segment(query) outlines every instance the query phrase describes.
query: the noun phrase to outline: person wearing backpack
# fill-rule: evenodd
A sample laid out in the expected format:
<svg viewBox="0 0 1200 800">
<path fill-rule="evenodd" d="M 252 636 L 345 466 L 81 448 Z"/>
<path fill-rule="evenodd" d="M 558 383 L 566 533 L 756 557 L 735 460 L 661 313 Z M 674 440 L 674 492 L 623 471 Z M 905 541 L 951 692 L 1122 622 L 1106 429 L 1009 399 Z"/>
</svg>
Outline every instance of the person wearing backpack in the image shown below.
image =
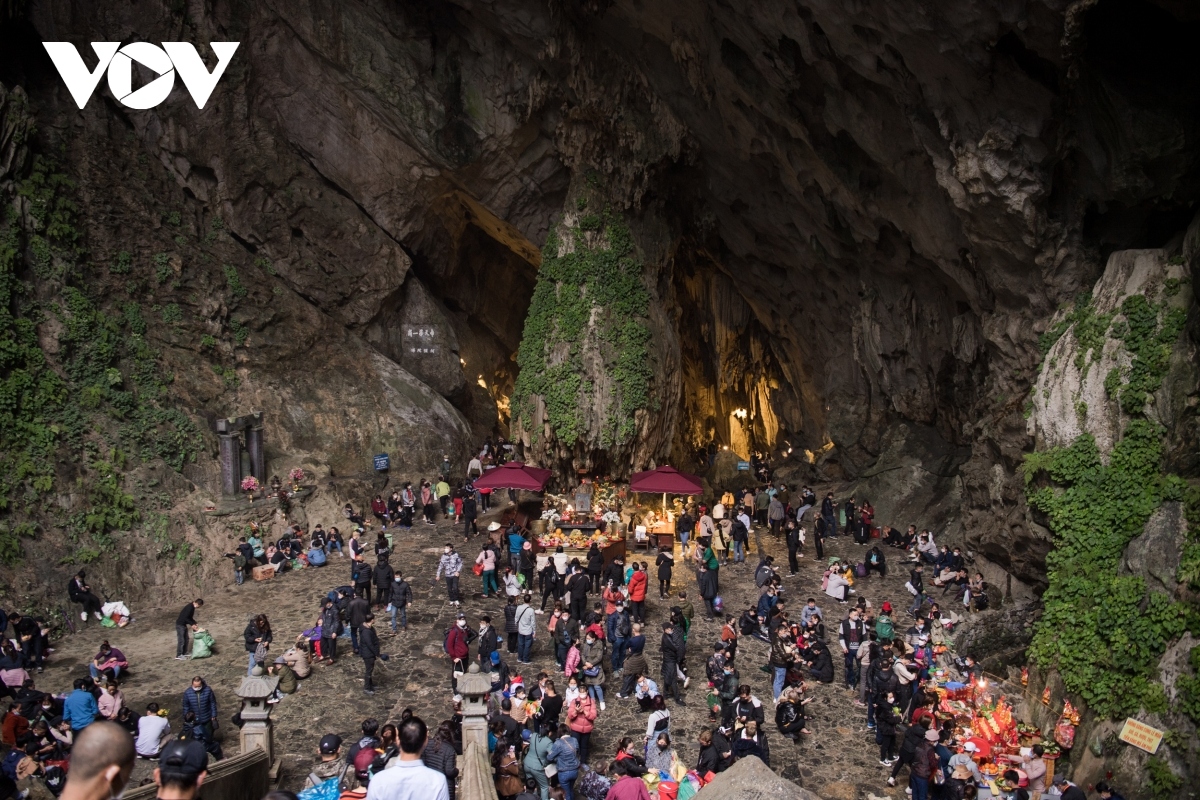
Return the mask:
<svg viewBox="0 0 1200 800">
<path fill-rule="evenodd" d="M 748 530 L 743 516 L 739 516 L 732 521 L 731 526 L 731 535 L 733 544 L 734 560 L 735 563 L 744 563 L 748 540 Z"/>
<path fill-rule="evenodd" d="M 307 776 L 304 785 L 305 790 L 319 786 L 329 780 L 337 779 L 338 795 L 354 787 L 354 773 L 346 759 L 342 757 L 341 747 L 342 739 L 333 733 L 322 736 L 318 748 L 320 761 Z"/>
<path fill-rule="evenodd" d="M 876 635 L 880 643 L 885 646 L 890 645 L 894 638 L 895 632 L 894 622 L 890 616 L 893 610 L 892 604 L 886 600 L 881 607 L 881 613 L 876 617 L 875 626 Z"/>
</svg>

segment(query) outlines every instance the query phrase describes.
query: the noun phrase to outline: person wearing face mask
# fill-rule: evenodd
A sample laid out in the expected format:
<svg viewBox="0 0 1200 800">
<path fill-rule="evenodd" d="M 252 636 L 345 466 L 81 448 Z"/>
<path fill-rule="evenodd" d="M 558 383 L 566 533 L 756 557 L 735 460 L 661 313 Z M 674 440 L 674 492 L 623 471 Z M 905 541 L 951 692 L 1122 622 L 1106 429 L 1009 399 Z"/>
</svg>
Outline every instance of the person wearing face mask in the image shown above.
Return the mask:
<svg viewBox="0 0 1200 800">
<path fill-rule="evenodd" d="M 119 800 L 128 782 L 134 766 L 135 754 L 133 739 L 128 733 L 115 723 L 99 722 L 91 725 L 77 736 L 72 749 L 70 767 L 66 784 L 60 796 L 61 800 Z"/>
<path fill-rule="evenodd" d="M 435 576 L 435 582 L 441 579 L 444 572 L 445 576 L 449 601 L 456 607 L 461 605 L 461 597 L 459 591 L 459 577 L 463 564 L 461 556 L 455 551 L 452 544 L 448 543 L 444 546 L 443 554 L 440 559 Z"/>
<path fill-rule="evenodd" d="M 460 615 L 455 624 L 448 632 L 445 641 L 445 650 L 452 660 L 452 673 L 461 674 L 467 671 L 467 661 L 470 653 L 469 646 L 470 639 L 468 635 L 467 622 L 465 616 Z"/>
</svg>

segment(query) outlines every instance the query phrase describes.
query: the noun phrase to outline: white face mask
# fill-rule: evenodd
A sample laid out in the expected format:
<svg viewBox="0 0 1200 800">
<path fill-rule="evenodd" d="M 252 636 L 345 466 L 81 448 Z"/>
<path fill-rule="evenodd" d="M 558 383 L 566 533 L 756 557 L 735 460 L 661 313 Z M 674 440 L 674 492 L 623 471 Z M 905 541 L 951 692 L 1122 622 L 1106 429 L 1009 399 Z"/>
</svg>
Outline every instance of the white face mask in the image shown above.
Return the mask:
<svg viewBox="0 0 1200 800">
<path fill-rule="evenodd" d="M 466 626 L 466 622 L 461 620 L 457 622 L 458 627 L 463 628 L 467 627 Z"/>
<path fill-rule="evenodd" d="M 452 551 L 448 548 L 444 549 L 444 554 L 448 554 Z"/>
</svg>

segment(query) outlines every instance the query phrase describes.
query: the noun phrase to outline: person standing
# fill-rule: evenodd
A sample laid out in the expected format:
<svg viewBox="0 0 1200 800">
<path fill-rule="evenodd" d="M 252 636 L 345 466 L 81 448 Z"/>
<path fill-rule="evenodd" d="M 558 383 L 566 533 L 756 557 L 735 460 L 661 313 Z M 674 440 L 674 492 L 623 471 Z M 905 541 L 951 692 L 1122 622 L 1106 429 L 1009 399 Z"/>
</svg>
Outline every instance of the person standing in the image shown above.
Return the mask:
<svg viewBox="0 0 1200 800">
<path fill-rule="evenodd" d="M 786 527 L 786 542 L 788 555 L 789 569 L 789 574 L 794 576 L 798 573 L 799 569 L 798 559 L 801 542 L 801 538 L 803 534 L 803 528 L 797 523 L 789 521 Z"/>
<path fill-rule="evenodd" d="M 455 551 L 452 543 L 446 543 L 435 574 L 435 582 L 441 579 L 444 572 L 446 580 L 448 599 L 453 606 L 460 606 L 459 579 L 463 564 L 461 556 Z"/>
<path fill-rule="evenodd" d="M 395 635 L 397 628 L 397 617 L 399 616 L 401 629 L 407 631 L 407 610 L 413 601 L 413 593 L 410 585 L 404 578 L 400 571 L 394 571 L 388 608 L 391 616 L 391 626 L 392 634 Z"/>
<path fill-rule="evenodd" d="M 175 625 L 177 637 L 177 645 L 176 660 L 187 660 L 189 656 L 189 630 L 193 632 L 198 629 L 198 624 L 195 618 L 195 611 L 204 605 L 204 601 L 200 597 L 185 606 L 177 617 Z"/>
<path fill-rule="evenodd" d="M 772 535 L 778 536 L 785 516 L 785 510 L 783 504 L 777 495 L 770 498 L 767 514 L 768 521 Z"/>
<path fill-rule="evenodd" d="M 333 599 L 327 597 L 324 601 L 323 611 L 318 621 L 321 628 L 321 654 L 329 665 L 334 664 L 336 659 L 336 645 L 337 639 L 341 634 L 343 627 L 340 612 Z"/>
<path fill-rule="evenodd" d="M 536 614 L 531 605 L 531 598 L 529 593 L 525 593 L 515 611 L 515 618 L 517 629 L 517 662 L 523 664 L 530 664 L 531 653 L 536 626 Z"/>
<path fill-rule="evenodd" d="M 674 636 L 674 624 L 668 620 L 662 623 L 663 633 L 661 643 L 662 667 L 661 666 L 662 690 L 663 695 L 671 697 L 680 705 L 686 705 L 683 700 L 678 679 L 678 672 L 683 661 L 684 655 L 678 647 L 678 642 Z"/>
<path fill-rule="evenodd" d="M 671 586 L 672 576 L 674 563 L 673 552 L 669 547 L 661 547 L 656 560 L 657 571 L 657 575 L 659 583 L 660 599 L 667 599 Z"/>
<path fill-rule="evenodd" d="M 715 575 L 707 569 L 706 565 L 701 564 L 698 571 L 697 578 L 699 593 L 705 605 L 705 613 L 706 619 L 711 620 L 715 618 L 715 613 L 714 600 L 717 595 L 717 589 Z"/>
<path fill-rule="evenodd" d="M 464 526 L 463 537 L 464 535 L 464 542 L 469 541 L 469 536 L 478 534 L 478 529 L 476 520 L 478 511 L 478 506 L 475 497 L 475 492 L 473 488 L 468 485 L 463 487 L 462 492 L 463 496 L 462 501 L 462 511 L 461 515 Z"/>
<path fill-rule="evenodd" d="M 377 564 L 372 573 L 372 578 L 376 591 L 376 607 L 382 608 L 388 606 L 391 600 L 391 592 L 394 576 L 394 571 L 389 562 L 388 555 L 380 555 Z"/>
<path fill-rule="evenodd" d="M 425 800 L 449 800 L 450 796 L 446 776 L 442 773 L 424 766 L 421 756 L 428 742 L 428 729 L 421 718 L 413 716 L 398 725 L 398 737 L 400 748 L 399 758 L 391 763 L 390 768 L 383 770 L 372 777 L 368 786 L 366 800 L 408 800 L 413 797 Z"/>
<path fill-rule="evenodd" d="M 858 673 L 858 651 L 867 639 L 865 624 L 861 619 L 861 612 L 856 605 L 850 609 L 847 619 L 842 621 L 839 634 L 839 643 L 844 655 L 845 674 L 847 687 L 853 690 L 857 685 L 860 677 Z"/>
<path fill-rule="evenodd" d="M 347 621 L 350 627 L 353 654 L 360 655 L 360 635 L 365 619 L 371 615 L 370 603 L 356 591 L 346 608 Z"/>
<path fill-rule="evenodd" d="M 452 684 L 456 685 L 455 673 L 460 674 L 467 672 L 467 662 L 469 658 L 469 635 L 465 615 L 460 613 L 454 626 L 447 632 L 443 648 L 452 660 Z"/>
<path fill-rule="evenodd" d="M 633 571 L 629 580 L 629 598 L 632 606 L 631 615 L 634 622 L 644 623 L 644 606 L 648 580 L 639 563 L 635 562 L 633 566 Z"/>
<path fill-rule="evenodd" d="M 387 661 L 389 656 L 380 652 L 380 646 L 377 633 L 374 628 L 375 616 L 369 612 L 363 620 L 359 636 L 359 651 L 364 663 L 364 692 L 369 695 L 373 695 L 375 691 L 373 680 L 373 671 L 377 659 Z"/>
<path fill-rule="evenodd" d="M 194 713 L 193 730 L 201 735 L 206 743 L 213 740 L 213 736 L 219 725 L 217 700 L 214 692 L 205 682 L 201 676 L 196 676 L 192 679 L 190 687 L 183 693 L 182 709 L 185 716 L 190 712 Z"/>
</svg>

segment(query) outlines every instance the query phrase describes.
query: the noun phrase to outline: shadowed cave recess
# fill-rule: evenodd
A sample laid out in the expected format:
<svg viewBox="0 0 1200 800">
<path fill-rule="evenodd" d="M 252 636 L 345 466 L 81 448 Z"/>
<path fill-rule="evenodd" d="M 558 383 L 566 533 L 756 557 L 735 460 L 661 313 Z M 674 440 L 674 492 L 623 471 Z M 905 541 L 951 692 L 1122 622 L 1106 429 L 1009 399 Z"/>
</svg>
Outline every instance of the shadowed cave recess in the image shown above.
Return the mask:
<svg viewBox="0 0 1200 800">
<path fill-rule="evenodd" d="M 559 487 L 584 474 L 621 477 L 661 464 L 707 474 L 706 448 L 768 458 L 777 479 L 870 498 L 882 523 L 934 529 L 941 543 L 961 543 L 1009 603 L 1035 609 L 1049 582 L 1050 518 L 1027 503 L 1024 457 L 1110 426 L 1109 447 L 1135 417 L 1161 425 L 1161 471 L 1191 485 L 1199 477 L 1195 289 L 1200 263 L 1200 62 L 1194 58 L 1200 12 L 1183 0 L 1033 0 L 1021 3 L 814 0 L 745 3 L 620 0 L 139 2 L 115 4 L 34 0 L 0 5 L 0 181 L 12 245 L 5 272 L 28 288 L 6 293 L 12 320 L 29 319 L 33 350 L 92 405 L 62 413 L 46 447 L 20 450 L 16 422 L 5 429 L 10 471 L 27 455 L 32 477 L 9 478 L 0 523 L 14 592 L 53 594 L 75 566 L 49 556 L 62 543 L 103 554 L 119 530 L 156 542 L 153 530 L 169 531 L 203 559 L 145 563 L 155 587 L 110 578 L 135 598 L 147 589 L 183 596 L 194 579 L 218 581 L 219 549 L 196 512 L 218 487 L 214 419 L 262 409 L 269 420 L 267 460 L 277 471 L 300 465 L 322 481 L 370 487 L 370 455 L 390 452 L 393 480 L 433 475 L 445 457 L 461 466 L 487 435 L 512 437 L 526 460 L 553 470 Z M 197 110 L 178 83 L 168 103 L 136 112 L 117 103 L 105 86 L 79 111 L 39 42 L 73 41 L 93 64 L 87 41 L 241 41 L 241 46 L 205 109 Z M 1060 363 L 1091 364 L 1074 308 L 1108 313 L 1146 286 L 1168 288 L 1182 316 L 1145 407 L 1100 413 L 1083 376 L 1059 404 Z M 113 474 L 138 505 L 160 497 L 158 508 L 88 524 L 71 515 L 107 506 L 101 486 Z M 1168 591 L 1183 601 L 1195 593 L 1182 577 Z M 45 574 L 29 575 L 30 559 L 56 565 Z M 97 314 L 91 334 L 76 329 L 86 314 Z M 146 419 L 125 407 L 154 401 Z"/>
</svg>

